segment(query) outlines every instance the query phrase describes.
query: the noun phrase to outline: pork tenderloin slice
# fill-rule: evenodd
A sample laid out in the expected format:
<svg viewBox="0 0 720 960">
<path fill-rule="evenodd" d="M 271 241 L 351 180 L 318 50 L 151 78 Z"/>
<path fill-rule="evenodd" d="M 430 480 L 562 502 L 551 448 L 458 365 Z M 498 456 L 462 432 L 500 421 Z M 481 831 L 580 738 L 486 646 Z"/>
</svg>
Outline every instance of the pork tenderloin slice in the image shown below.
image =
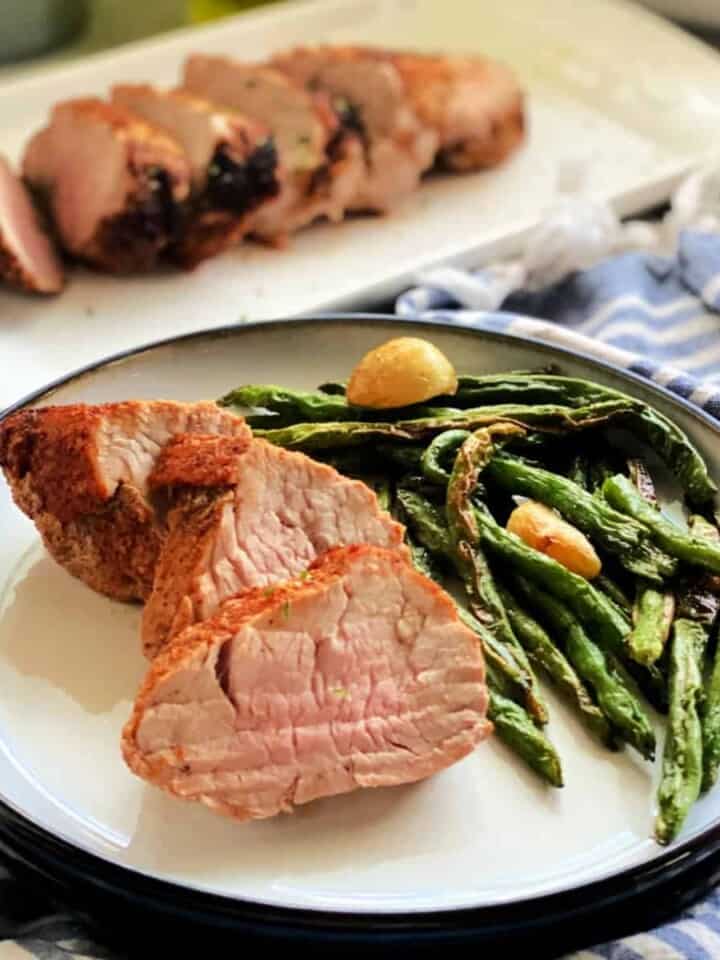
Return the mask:
<svg viewBox="0 0 720 960">
<path fill-rule="evenodd" d="M 313 48 L 298 48 L 273 59 L 272 64 L 302 82 L 326 82 L 318 70 L 323 64 L 334 69 L 333 84 L 339 71 L 351 69 L 349 65 L 374 61 L 391 67 L 398 74 L 406 106 L 410 108 L 421 125 L 435 132 L 438 164 L 452 170 L 465 171 L 495 166 L 504 161 L 524 140 L 524 97 L 517 78 L 510 68 L 489 58 L 476 56 L 454 56 L 404 52 L 372 47 L 337 46 Z M 371 116 L 374 102 L 382 112 L 382 100 L 368 97 L 357 101 L 362 115 Z"/>
<path fill-rule="evenodd" d="M 513 71 L 506 65 L 485 57 L 437 55 L 379 50 L 374 48 L 359 48 L 365 53 L 392 64 L 401 76 L 407 93 L 420 120 L 437 132 L 439 138 L 438 165 L 460 172 L 498 166 L 524 141 L 525 125 L 523 91 Z"/>
<path fill-rule="evenodd" d="M 44 198 L 64 248 L 77 257 L 110 272 L 125 273 L 152 269 L 163 251 L 174 241 L 180 206 L 190 194 L 190 169 L 185 153 L 177 141 L 120 106 L 89 98 L 63 102 L 54 108 L 48 125 L 30 140 L 23 159 L 23 175 L 28 185 Z"/>
<path fill-rule="evenodd" d="M 403 527 L 380 509 L 375 494 L 363 483 L 343 477 L 333 469 L 300 453 L 285 451 L 256 438 L 237 458 L 234 476 L 227 457 L 217 456 L 228 443 L 218 439 L 206 457 L 199 452 L 205 438 L 179 438 L 166 447 L 149 481 L 150 487 L 170 503 L 166 516 L 167 542 L 158 561 L 153 589 L 143 613 L 142 636 L 145 655 L 153 657 L 172 637 L 193 623 L 211 616 L 226 598 L 256 587 L 267 587 L 299 573 L 324 552 L 335 546 L 368 543 L 405 552 Z M 204 465 L 200 472 L 193 465 L 200 462 Z"/>
<path fill-rule="evenodd" d="M 250 442 L 250 431 L 243 419 L 210 403 L 185 404 L 162 401 L 131 401 L 93 406 L 83 404 L 27 409 L 12 415 L 0 423 L 0 463 L 17 506 L 34 521 L 50 554 L 67 570 L 97 591 L 121 600 L 144 600 L 149 593 L 165 531 L 148 496 L 148 478 L 163 447 L 177 433 L 223 434 L 231 438 L 230 443 L 237 452 Z"/>
<path fill-rule="evenodd" d="M 293 173 L 313 170 L 323 164 L 328 135 L 326 122 L 313 99 L 307 92 L 275 70 L 252 64 L 246 64 L 219 56 L 193 55 L 186 61 L 183 80 L 185 88 L 193 93 L 240 112 L 264 124 L 271 130 L 283 163 Z"/>
<path fill-rule="evenodd" d="M 271 62 L 272 66 L 312 90 L 326 90 L 340 110 L 342 104 L 349 105 L 362 131 L 365 143 L 365 176 L 361 179 L 351 204 L 351 209 L 381 212 L 389 210 L 417 188 L 422 174 L 433 165 L 438 145 L 438 135 L 434 128 L 421 122 L 399 72 L 393 64 L 365 54 L 360 48 L 338 47 L 319 47 L 315 48 L 299 48 L 275 57 Z"/>
<path fill-rule="evenodd" d="M 176 139 L 186 153 L 190 166 L 194 194 L 182 223 L 181 235 L 172 253 L 186 266 L 193 266 L 201 260 L 239 243 L 252 225 L 254 211 L 279 193 L 280 185 L 276 175 L 277 153 L 267 128 L 260 122 L 222 108 L 205 99 L 183 90 L 160 90 L 148 85 L 122 85 L 112 88 L 112 101 L 131 110 L 145 120 L 161 128 Z"/>
<path fill-rule="evenodd" d="M 220 57 L 194 55 L 187 60 L 184 72 L 184 84 L 187 89 L 265 123 L 271 130 L 284 176 L 279 194 L 274 201 L 260 209 L 254 223 L 254 233 L 266 240 L 281 240 L 288 234 L 322 217 L 337 221 L 342 218 L 363 174 L 362 147 L 355 131 L 343 125 L 324 94 L 312 94 L 277 70 Z"/>
<path fill-rule="evenodd" d="M 10 285 L 25 291 L 43 294 L 59 293 L 64 288 L 64 273 L 61 261 L 48 234 L 43 226 L 27 189 L 14 173 L 6 159 L 0 154 L 0 278 Z"/>
<path fill-rule="evenodd" d="M 151 665 L 122 738 L 123 755 L 130 769 L 145 780 L 182 799 L 202 802 L 216 811 L 239 820 L 267 818 L 313 800 L 366 787 L 390 786 L 422 780 L 466 756 L 489 732 L 483 656 L 476 636 L 460 622 L 452 600 L 435 584 L 417 572 L 395 551 L 366 545 L 332 550 L 316 561 L 302 577 L 269 590 L 257 590 L 242 598 L 227 600 L 212 618 L 183 632 Z"/>
</svg>

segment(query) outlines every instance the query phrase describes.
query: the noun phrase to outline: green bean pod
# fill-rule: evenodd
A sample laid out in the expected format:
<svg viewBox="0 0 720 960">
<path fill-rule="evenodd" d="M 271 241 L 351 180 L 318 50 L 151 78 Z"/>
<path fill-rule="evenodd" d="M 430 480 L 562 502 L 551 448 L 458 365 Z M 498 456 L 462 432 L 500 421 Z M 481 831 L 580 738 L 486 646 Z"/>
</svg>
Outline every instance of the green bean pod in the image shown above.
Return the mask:
<svg viewBox="0 0 720 960">
<path fill-rule="evenodd" d="M 610 748 L 615 748 L 615 740 L 608 722 L 576 672 L 560 649 L 556 646 L 542 626 L 522 609 L 509 591 L 502 586 L 498 586 L 499 593 L 514 632 L 534 662 L 542 668 L 552 683 L 578 711 L 581 720 L 591 733 L 602 743 Z"/>
<path fill-rule="evenodd" d="M 626 638 L 630 631 L 630 623 L 607 597 L 586 580 L 570 571 L 553 559 L 542 553 L 527 546 L 522 540 L 499 525 L 485 507 L 475 504 L 475 515 L 483 547 L 521 575 L 541 586 L 552 595 L 563 600 L 599 643 L 607 650 L 622 656 L 626 653 Z"/>
<path fill-rule="evenodd" d="M 423 475 L 431 482 L 445 487 L 450 479 L 452 466 L 458 451 L 470 434 L 465 430 L 448 430 L 434 437 L 422 455 L 421 468 Z"/>
<path fill-rule="evenodd" d="M 642 523 L 649 528 L 657 544 L 669 554 L 688 564 L 704 567 L 715 573 L 720 573 L 720 544 L 702 537 L 696 537 L 685 531 L 665 517 L 641 496 L 626 477 L 617 475 L 606 480 L 602 489 L 603 495 L 612 506 Z"/>
<path fill-rule="evenodd" d="M 558 788 L 563 786 L 563 774 L 560 760 L 554 747 L 542 731 L 535 726 L 530 716 L 523 708 L 491 686 L 489 692 L 488 718 L 493 722 L 497 736 L 522 758 L 526 764 L 553 786 Z"/>
<path fill-rule="evenodd" d="M 601 498 L 595 497 L 566 477 L 530 465 L 514 458 L 497 454 L 487 465 L 486 471 L 490 479 L 510 493 L 524 495 L 554 508 L 604 550 L 617 556 L 618 561 L 632 573 L 659 584 L 674 573 L 677 565 L 676 561 L 659 550 L 652 541 L 648 530 L 640 523 L 632 520 L 608 504 Z"/>
<path fill-rule="evenodd" d="M 682 619 L 675 622 L 670 648 L 670 704 L 668 730 L 664 750 L 661 780 L 658 791 L 658 813 L 655 825 L 655 834 L 659 843 L 668 844 L 677 836 L 692 806 L 700 794 L 703 775 L 703 748 L 699 706 L 702 690 L 702 678 L 701 665 L 708 636 L 702 625 Z"/>
<path fill-rule="evenodd" d="M 474 407 L 480 404 L 528 403 L 588 406 L 603 400 L 623 398 L 630 401 L 631 407 L 624 419 L 624 425 L 660 455 L 668 467 L 680 481 L 692 503 L 705 504 L 712 500 L 718 489 L 710 477 L 704 459 L 683 431 L 666 417 L 646 404 L 631 398 L 619 391 L 581 379 L 542 373 L 518 373 L 459 378 L 458 390 L 451 400 L 459 407 Z"/>
<path fill-rule="evenodd" d="M 561 637 L 568 659 L 581 678 L 589 685 L 601 710 L 617 735 L 635 748 L 646 759 L 653 759 L 655 752 L 655 735 L 649 720 L 636 696 L 628 686 L 612 660 L 590 639 L 581 625 L 562 603 L 523 577 L 514 577 L 513 582 L 524 598 L 545 620 L 548 626 Z"/>
<path fill-rule="evenodd" d="M 675 612 L 675 594 L 671 591 L 665 591 L 641 585 L 638 590 L 633 614 L 634 626 L 628 637 L 628 649 L 633 659 L 646 666 L 653 664 L 661 657 L 669 636 Z"/>
<path fill-rule="evenodd" d="M 360 444 L 385 440 L 404 441 L 429 440 L 436 435 L 450 429 L 462 429 L 473 431 L 485 426 L 509 422 L 530 426 L 538 431 L 560 432 L 580 430 L 607 424 L 627 415 L 633 401 L 622 399 L 612 399 L 583 407 L 537 406 L 511 404 L 483 407 L 460 411 L 450 411 L 450 416 L 441 411 L 433 411 L 437 415 L 393 422 L 371 421 L 305 422 L 281 428 L 255 431 L 256 435 L 278 446 L 307 451 Z"/>
<path fill-rule="evenodd" d="M 548 716 L 540 688 L 524 649 L 515 636 L 498 593 L 491 571 L 481 548 L 471 499 L 477 484 L 478 475 L 493 454 L 495 443 L 520 434 L 523 428 L 506 423 L 479 430 L 467 437 L 456 456 L 446 495 L 446 512 L 450 543 L 454 554 L 456 567 L 464 582 L 472 612 L 502 643 L 512 649 L 513 655 L 530 679 L 531 699 L 527 707 L 541 724 L 547 722 Z"/>
</svg>

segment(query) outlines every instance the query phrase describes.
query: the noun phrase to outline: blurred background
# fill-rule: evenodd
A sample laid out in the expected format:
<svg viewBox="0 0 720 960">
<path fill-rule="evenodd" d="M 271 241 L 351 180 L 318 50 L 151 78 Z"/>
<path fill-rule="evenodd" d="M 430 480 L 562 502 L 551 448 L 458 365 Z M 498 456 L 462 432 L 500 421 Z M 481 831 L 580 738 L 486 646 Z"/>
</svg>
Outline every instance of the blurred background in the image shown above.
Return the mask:
<svg viewBox="0 0 720 960">
<path fill-rule="evenodd" d="M 0 0 L 0 81 L 35 69 L 190 25 L 234 14 L 284 0 L 148 0 Z M 710 42 L 720 46 L 720 0 L 645 0 L 645 5 L 679 22 Z"/>
<path fill-rule="evenodd" d="M 41 65 L 84 55 L 193 24 L 237 13 L 281 0 L 150 0 L 41 0 L 0 0 L 0 64 L 15 73 Z"/>
</svg>

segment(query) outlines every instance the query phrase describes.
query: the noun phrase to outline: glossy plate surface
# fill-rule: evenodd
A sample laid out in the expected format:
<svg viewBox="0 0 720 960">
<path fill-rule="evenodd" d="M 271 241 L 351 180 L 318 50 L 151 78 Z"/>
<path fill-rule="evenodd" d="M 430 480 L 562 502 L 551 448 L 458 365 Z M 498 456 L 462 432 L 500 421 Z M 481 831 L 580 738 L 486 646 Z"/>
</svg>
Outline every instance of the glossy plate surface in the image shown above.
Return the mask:
<svg viewBox="0 0 720 960">
<path fill-rule="evenodd" d="M 429 781 L 409 787 L 363 792 L 310 804 L 292 816 L 241 826 L 147 788 L 125 769 L 118 750 L 119 733 L 144 670 L 137 633 L 139 610 L 101 598 L 65 574 L 44 554 L 32 525 L 13 506 L 4 484 L 0 495 L 0 798 L 33 823 L 104 860 L 192 889 L 281 907 L 391 915 L 515 903 L 555 892 L 569 891 L 634 867 L 658 868 L 715 838 L 720 818 L 720 790 L 698 803 L 677 846 L 665 853 L 650 840 L 656 772 L 629 753 L 611 754 L 594 745 L 564 706 L 552 699 L 550 735 L 562 753 L 567 786 L 559 792 L 544 788 L 496 742 L 485 743 L 472 756 Z M 382 317 L 332 321 L 295 321 L 207 333 L 137 352 L 69 380 L 37 403 L 160 397 L 187 400 L 217 397 L 239 382 L 268 382 L 304 387 L 345 376 L 364 351 L 401 331 L 425 334 L 451 357 L 460 372 L 496 372 L 557 361 L 565 372 L 593 378 L 652 401 L 692 435 L 720 477 L 718 428 L 663 392 L 595 362 L 510 337 L 434 325 L 403 324 Z"/>
</svg>

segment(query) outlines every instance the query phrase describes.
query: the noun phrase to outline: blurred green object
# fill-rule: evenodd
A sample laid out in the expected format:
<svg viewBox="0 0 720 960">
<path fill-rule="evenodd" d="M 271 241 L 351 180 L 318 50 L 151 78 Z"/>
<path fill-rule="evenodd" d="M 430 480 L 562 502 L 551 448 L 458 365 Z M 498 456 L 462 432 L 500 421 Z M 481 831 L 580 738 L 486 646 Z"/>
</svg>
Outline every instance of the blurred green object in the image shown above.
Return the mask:
<svg viewBox="0 0 720 960">
<path fill-rule="evenodd" d="M 23 0 L 17 3 L 0 2 L 0 62 L 8 62 L 23 59 L 58 46 L 75 36 L 85 22 L 88 9 L 87 0 Z"/>
<path fill-rule="evenodd" d="M 188 0 L 188 7 L 189 19 L 193 22 L 206 21 L 240 12 L 272 3 L 280 2 L 280 0 Z"/>
</svg>

